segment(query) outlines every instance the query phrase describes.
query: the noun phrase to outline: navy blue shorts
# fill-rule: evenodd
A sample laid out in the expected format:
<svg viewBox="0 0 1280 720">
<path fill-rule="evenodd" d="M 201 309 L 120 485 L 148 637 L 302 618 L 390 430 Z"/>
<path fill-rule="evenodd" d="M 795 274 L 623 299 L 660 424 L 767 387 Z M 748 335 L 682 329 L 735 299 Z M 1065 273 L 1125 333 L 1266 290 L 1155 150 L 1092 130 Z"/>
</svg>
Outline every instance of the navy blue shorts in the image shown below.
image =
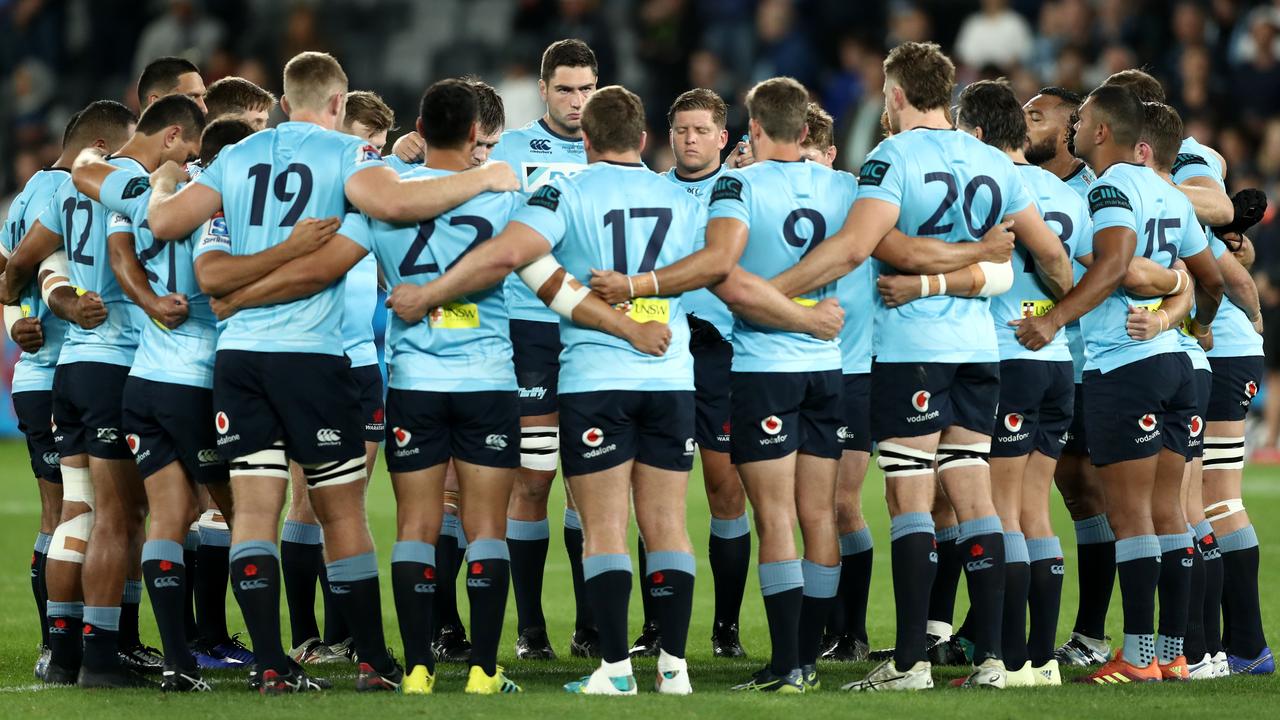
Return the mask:
<svg viewBox="0 0 1280 720">
<path fill-rule="evenodd" d="M 35 477 L 53 483 L 61 484 L 60 461 L 53 418 L 52 391 L 23 391 L 12 394 L 13 406 L 19 429 L 25 436 L 32 471 Z"/>
<path fill-rule="evenodd" d="M 1258 392 L 1264 372 L 1264 356 L 1243 356 L 1235 357 L 1208 358 L 1212 369 L 1212 388 L 1204 419 L 1210 422 L 1244 421 L 1254 397 Z"/>
<path fill-rule="evenodd" d="M 513 360 L 519 392 L 520 417 L 548 415 L 557 412 L 559 357 L 562 348 L 558 323 L 520 320 L 509 320 L 509 329 L 513 350 Z"/>
<path fill-rule="evenodd" d="M 696 443 L 703 449 L 726 453 L 730 452 L 731 404 L 731 384 L 732 344 L 723 338 L 713 324 L 689 315 L 690 337 L 689 347 L 694 363 L 695 405 L 696 410 L 694 438 Z"/>
<path fill-rule="evenodd" d="M 1000 363 L 892 363 L 872 361 L 871 406 L 876 415 L 872 422 L 874 439 L 878 441 L 893 438 L 919 437 L 937 432 L 956 425 L 985 435 L 991 434 L 1000 392 Z"/>
<path fill-rule="evenodd" d="M 1021 457 L 1037 451 L 1056 460 L 1061 455 L 1072 419 L 1075 388 L 1071 361 L 1048 361 L 1025 359 L 1013 359 L 1000 362 L 1000 397 L 991 445 L 991 457 Z"/>
<path fill-rule="evenodd" d="M 607 390 L 598 392 L 570 393 L 560 398 L 561 458 L 564 476 L 575 477 L 601 472 L 631 460 L 664 470 L 688 472 L 692 467 L 696 444 L 693 438 L 695 405 L 693 391 L 658 391 L 652 392 Z"/>
<path fill-rule="evenodd" d="M 870 452 L 872 444 L 870 426 L 871 373 L 843 374 L 842 404 L 843 408 L 843 424 L 838 430 L 838 435 L 842 441 L 843 450 Z"/>
<path fill-rule="evenodd" d="M 1186 457 L 1190 432 L 1187 420 L 1195 414 L 1196 392 L 1191 363 L 1185 352 L 1170 352 L 1129 363 L 1104 374 L 1095 369 L 1084 373 L 1085 415 L 1091 461 L 1097 466 L 1154 456 L 1164 447 Z"/>
<path fill-rule="evenodd" d="M 213 392 L 208 389 L 178 384 L 158 382 L 132 376 L 126 381 L 123 400 L 123 427 L 126 434 L 126 442 L 133 453 L 141 475 L 145 479 L 175 461 L 180 462 L 189 478 L 200 484 L 225 483 L 229 481 L 228 466 L 217 449 L 217 434 L 214 429 Z"/>
<path fill-rule="evenodd" d="M 520 434 L 517 395 L 512 391 L 436 392 L 389 389 L 387 396 L 386 462 L 389 471 L 395 473 L 419 471 L 445 463 L 451 458 L 474 465 L 499 468 L 518 468 Z"/>
<path fill-rule="evenodd" d="M 383 441 L 385 432 L 385 417 L 382 373 L 378 364 L 350 368 L 357 387 L 361 408 L 361 415 L 364 425 L 363 438 L 365 442 L 379 443 Z"/>
<path fill-rule="evenodd" d="M 1189 461 L 1203 456 L 1203 445 L 1207 411 L 1210 403 L 1213 384 L 1213 371 L 1202 369 L 1193 369 L 1193 384 L 1195 395 L 1195 406 L 1186 417 L 1188 432 L 1188 439 L 1185 458 Z"/>
<path fill-rule="evenodd" d="M 839 370 L 785 373 L 732 372 L 732 460 L 736 464 L 777 459 L 796 452 L 823 458 L 840 459 L 843 449 L 839 429 L 846 424 L 843 418 L 844 408 L 842 403 L 843 377 Z"/>
<path fill-rule="evenodd" d="M 303 465 L 344 461 L 364 456 L 364 433 L 358 389 L 346 356 L 311 353 L 286 353 L 219 350 L 215 357 L 213 393 L 218 450 L 229 461 L 267 448 L 283 439 L 289 458 Z"/>
<path fill-rule="evenodd" d="M 58 448 L 60 456 L 65 457 L 85 453 L 97 458 L 111 460 L 127 460 L 133 458 L 122 432 L 122 398 L 129 367 L 99 362 L 75 362 L 56 366 L 53 384 L 53 417 L 59 433 Z"/>
<path fill-rule="evenodd" d="M 1062 454 L 1076 456 L 1089 457 L 1084 419 L 1085 415 L 1084 408 L 1084 392 L 1082 383 L 1076 383 L 1074 387 L 1073 415 L 1068 429 L 1064 437 L 1065 443 L 1062 449 Z"/>
</svg>

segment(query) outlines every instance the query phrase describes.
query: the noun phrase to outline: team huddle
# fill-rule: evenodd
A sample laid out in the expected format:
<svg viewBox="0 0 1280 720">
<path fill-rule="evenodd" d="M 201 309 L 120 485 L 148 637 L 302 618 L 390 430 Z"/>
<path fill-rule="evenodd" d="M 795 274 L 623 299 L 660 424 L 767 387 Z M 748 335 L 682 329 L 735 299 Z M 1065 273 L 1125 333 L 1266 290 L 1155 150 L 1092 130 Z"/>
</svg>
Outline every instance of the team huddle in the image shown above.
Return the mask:
<svg viewBox="0 0 1280 720">
<path fill-rule="evenodd" d="M 818 660 L 881 660 L 851 691 L 931 689 L 933 664 L 970 666 L 963 688 L 1061 685 L 1060 663 L 1090 668 L 1083 681 L 1104 685 L 1275 672 L 1259 616 L 1257 539 L 1241 498 L 1245 415 L 1262 375 L 1261 319 L 1246 231 L 1267 205 L 1258 190 L 1227 196 L 1223 157 L 1184 133 L 1158 82 L 1141 71 L 1118 72 L 1086 97 L 1047 87 L 1023 106 L 1003 81 L 975 81 L 953 101 L 955 67 L 935 44 L 904 42 L 885 59 L 885 136 L 854 175 L 833 170 L 832 120 L 792 78 L 766 79 L 746 94 L 750 131 L 728 154 L 725 101 L 706 88 L 680 94 L 667 113 L 675 168 L 657 175 L 640 161 L 648 139 L 641 100 L 620 85 L 597 89 L 596 57 L 582 41 L 560 40 L 541 59 L 542 119 L 508 132 L 499 95 L 477 78 L 445 79 L 425 90 L 413 130 L 382 155 L 395 116 L 375 93 L 351 91 L 339 62 L 324 53 L 302 52 L 284 67 L 283 124 L 265 129 L 275 96 L 240 77 L 204 85 L 197 67 L 176 57 L 152 61 L 138 82 L 141 117 L 114 101 L 94 101 L 69 121 L 60 159 L 27 182 L 3 227 L 5 328 L 22 349 L 12 392 L 44 507 L 31 576 L 42 625 L 41 681 L 90 687 L 149 687 L 156 672 L 165 691 L 211 691 L 201 669 L 243 668 L 263 695 L 327 689 L 315 666 L 357 662 L 357 690 L 431 694 L 438 662 L 467 662 L 466 693 L 520 692 L 497 659 L 509 590 L 515 595 L 519 660 L 555 659 L 540 598 L 549 543 L 548 496 L 559 466 L 566 481 L 565 533 L 576 605 L 571 654 L 601 659 L 598 669 L 564 689 L 583 694 L 636 695 L 632 656 L 657 656 L 657 693 L 692 693 L 687 654 L 696 566 L 685 517 L 688 476 L 699 454 L 710 508 L 714 656 L 743 657 L 738 628 L 754 535 L 771 651 L 763 668 L 733 689 L 798 694 L 820 688 Z M 873 544 L 859 500 L 872 452 L 886 479 L 897 634 L 891 650 L 871 650 L 867 630 Z M 390 574 L 403 658 L 394 658 L 383 635 L 378 563 L 365 512 L 366 485 L 381 446 L 397 502 Z M 1055 481 L 1075 522 L 1080 598 L 1072 637 L 1056 644 L 1065 563 L 1048 507 Z M 627 536 L 635 507 L 644 632 L 627 641 L 632 562 Z M 1124 639 L 1113 652 L 1103 629 L 1116 575 L 1123 605 Z M 387 289 L 386 392 L 372 330 L 380 285 Z M 164 652 L 138 638 L 138 605 L 145 584 Z M 228 633 L 224 600 L 229 581 L 253 648 Z M 962 571 L 971 603 L 962 625 L 951 625 Z M 470 628 L 462 627 L 454 585 L 464 575 Z M 279 609 L 283 587 L 292 643 L 284 645 Z M 314 610 L 317 583 L 325 606 L 323 632 Z"/>
</svg>

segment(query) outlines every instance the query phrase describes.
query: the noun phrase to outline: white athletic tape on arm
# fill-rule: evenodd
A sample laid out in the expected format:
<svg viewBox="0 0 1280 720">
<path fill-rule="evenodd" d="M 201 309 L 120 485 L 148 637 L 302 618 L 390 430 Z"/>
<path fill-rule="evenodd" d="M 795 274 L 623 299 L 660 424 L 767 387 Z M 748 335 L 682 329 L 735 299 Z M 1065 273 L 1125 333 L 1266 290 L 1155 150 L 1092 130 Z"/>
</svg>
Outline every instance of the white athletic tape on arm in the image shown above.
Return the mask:
<svg viewBox="0 0 1280 720">
<path fill-rule="evenodd" d="M 977 264 L 985 277 L 985 282 L 976 297 L 990 297 L 1002 294 L 1011 288 L 1014 277 L 1011 261 L 1000 263 L 981 262 Z"/>
<path fill-rule="evenodd" d="M 61 287 L 72 287 L 69 278 L 69 270 L 65 251 L 57 250 L 40 263 L 37 272 L 37 277 L 41 277 L 46 271 L 50 274 L 41 281 L 41 298 L 47 305 L 52 292 Z"/>
<path fill-rule="evenodd" d="M 3 310 L 5 330 L 7 335 L 12 339 L 13 334 L 12 330 L 17 321 L 26 316 L 21 307 L 13 305 L 6 305 Z"/>
<path fill-rule="evenodd" d="M 546 282 L 561 266 L 550 253 L 515 271 L 519 277 L 536 295 Z"/>
</svg>

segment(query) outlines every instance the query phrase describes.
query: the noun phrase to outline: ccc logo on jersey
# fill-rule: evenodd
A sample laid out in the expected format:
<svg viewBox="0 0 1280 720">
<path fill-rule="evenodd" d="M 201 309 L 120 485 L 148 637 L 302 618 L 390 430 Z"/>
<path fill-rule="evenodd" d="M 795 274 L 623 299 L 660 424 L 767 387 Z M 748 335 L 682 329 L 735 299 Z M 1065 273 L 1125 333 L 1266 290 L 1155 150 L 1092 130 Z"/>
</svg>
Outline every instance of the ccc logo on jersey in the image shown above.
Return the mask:
<svg viewBox="0 0 1280 720">
<path fill-rule="evenodd" d="M 529 146 L 531 151 L 538 152 L 544 152 L 549 153 L 551 150 L 551 140 L 538 138 L 530 141 Z"/>
</svg>

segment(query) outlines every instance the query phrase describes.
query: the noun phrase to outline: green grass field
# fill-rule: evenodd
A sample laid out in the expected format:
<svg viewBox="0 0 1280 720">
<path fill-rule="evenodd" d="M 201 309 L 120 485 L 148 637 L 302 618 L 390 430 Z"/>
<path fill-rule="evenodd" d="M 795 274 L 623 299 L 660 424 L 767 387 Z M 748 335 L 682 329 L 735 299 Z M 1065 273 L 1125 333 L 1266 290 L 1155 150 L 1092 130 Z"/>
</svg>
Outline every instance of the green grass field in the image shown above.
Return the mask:
<svg viewBox="0 0 1280 720">
<path fill-rule="evenodd" d="M 247 691 L 239 674 L 213 674 L 217 692 L 198 696 L 165 696 L 156 691 L 82 692 L 72 688 L 44 689 L 31 676 L 39 637 L 27 570 L 40 505 L 21 444 L 14 442 L 0 443 L 0 465 L 8 479 L 0 510 L 0 642 L 0 718 L 143 717 L 215 717 L 224 713 L 316 718 L 367 717 L 443 712 L 451 719 L 514 713 L 535 717 L 566 716 L 586 708 L 609 717 L 700 716 L 763 717 L 792 711 L 820 717 L 859 713 L 930 717 L 1024 718 L 1037 716 L 1097 719 L 1160 712 L 1181 716 L 1274 717 L 1268 703 L 1280 699 L 1280 678 L 1232 678 L 1210 682 L 1144 687 L 1099 688 L 1086 686 L 976 694 L 946 689 L 908 695 L 888 694 L 857 696 L 839 692 L 838 686 L 866 673 L 870 664 L 822 664 L 823 691 L 812 695 L 779 697 L 729 693 L 726 689 L 758 668 L 767 654 L 767 631 L 755 577 L 748 582 L 741 637 L 751 657 L 738 662 L 712 659 L 709 638 L 712 604 L 711 574 L 705 560 L 708 514 L 697 468 L 690 484 L 689 525 L 700 567 L 689 654 L 696 695 L 688 698 L 660 697 L 650 691 L 654 660 L 636 662 L 642 697 L 629 700 L 566 696 L 560 685 L 588 672 L 595 663 L 567 657 L 574 612 L 569 573 L 558 529 L 553 532 L 544 599 L 550 634 L 561 659 L 551 664 L 514 662 L 514 606 L 509 604 L 500 660 L 526 692 L 521 696 L 471 698 L 462 693 L 465 667 L 442 665 L 435 696 L 357 696 L 352 689 L 353 669 L 329 673 L 337 688 L 324 694 L 265 699 Z M 1280 539 L 1280 468 L 1253 468 L 1247 473 L 1245 494 L 1263 546 L 1262 579 L 1264 621 L 1273 633 L 1280 633 L 1280 567 L 1271 559 Z M 893 614 L 882 478 L 874 469 L 866 484 L 866 506 L 878 547 L 869 623 L 873 648 L 893 643 Z M 394 506 L 382 461 L 370 490 L 371 524 L 382 555 L 389 554 L 394 534 Z M 1066 638 L 1075 609 L 1074 543 L 1070 523 L 1058 499 L 1054 513 L 1068 565 L 1059 640 Z M 399 646 L 384 556 L 384 622 L 389 643 L 399 652 Z M 148 609 L 143 610 L 143 638 L 152 644 L 159 644 Z M 1110 617 L 1109 634 L 1120 637 L 1118 591 Z M 639 591 L 632 599 L 632 633 L 639 631 Z M 232 631 L 244 626 L 228 593 Z M 562 495 L 558 486 L 551 515 L 557 528 Z M 934 670 L 937 681 L 960 675 L 959 670 Z M 962 597 L 957 614 L 966 606 Z"/>
</svg>

